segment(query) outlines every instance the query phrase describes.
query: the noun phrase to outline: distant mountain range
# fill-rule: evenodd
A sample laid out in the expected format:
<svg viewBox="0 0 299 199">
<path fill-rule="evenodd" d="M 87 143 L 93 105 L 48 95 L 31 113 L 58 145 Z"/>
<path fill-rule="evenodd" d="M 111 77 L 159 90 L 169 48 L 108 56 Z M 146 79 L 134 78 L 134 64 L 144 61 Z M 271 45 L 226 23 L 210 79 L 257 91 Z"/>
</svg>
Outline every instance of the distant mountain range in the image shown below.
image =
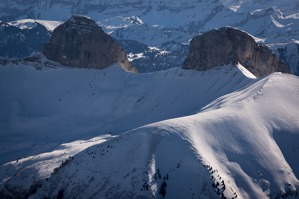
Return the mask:
<svg viewBox="0 0 299 199">
<path fill-rule="evenodd" d="M 142 72 L 154 71 L 181 66 L 188 51 L 189 40 L 200 33 L 225 26 L 232 26 L 245 31 L 258 38 L 259 42 L 266 44 L 284 61 L 289 65 L 292 73 L 298 75 L 299 61 L 298 43 L 299 39 L 299 16 L 298 11 L 299 1 L 212 1 L 150 1 L 95 1 L 80 0 L 76 1 L 25 1 L 0 1 L 1 18 L 2 22 L 8 22 L 9 26 L 17 26 L 21 28 L 31 28 L 32 35 L 39 34 L 36 42 L 19 29 L 19 33 L 12 34 L 12 30 L 5 25 L 1 25 L 1 29 L 0 56 L 8 57 L 23 56 L 41 50 L 42 43 L 45 43 L 53 27 L 54 21 L 64 21 L 74 14 L 81 14 L 89 16 L 98 22 L 107 33 L 122 43 L 134 65 Z M 48 31 L 32 28 L 32 21 L 11 22 L 13 21 L 27 18 L 51 21 L 51 27 L 47 27 Z M 8 46 L 17 46 L 19 42 L 23 53 L 15 53 L 15 49 Z M 43 25 L 48 25 L 44 21 Z"/>
</svg>

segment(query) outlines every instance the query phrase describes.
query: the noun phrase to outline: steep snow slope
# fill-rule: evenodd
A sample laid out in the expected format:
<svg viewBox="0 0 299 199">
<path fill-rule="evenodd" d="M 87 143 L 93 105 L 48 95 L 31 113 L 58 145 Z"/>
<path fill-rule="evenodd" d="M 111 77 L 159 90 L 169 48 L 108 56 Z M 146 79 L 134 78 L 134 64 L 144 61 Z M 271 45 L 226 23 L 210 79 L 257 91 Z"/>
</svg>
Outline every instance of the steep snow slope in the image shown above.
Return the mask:
<svg viewBox="0 0 299 199">
<path fill-rule="evenodd" d="M 298 155 L 299 127 L 298 113 L 299 107 L 297 100 L 299 96 L 298 88 L 299 82 L 298 77 L 279 73 L 274 73 L 242 89 L 217 99 L 199 112 L 193 115 L 164 121 L 139 128 L 123 134 L 102 144 L 97 144 L 83 151 L 66 163 L 45 182 L 41 186 L 37 193 L 29 198 L 55 197 L 59 195 L 70 198 L 159 198 L 218 198 L 218 196 L 229 198 L 269 198 L 280 197 L 297 198 L 299 185 Z"/>
<path fill-rule="evenodd" d="M 115 136 L 109 135 L 101 135 L 91 139 L 85 140 L 80 139 L 73 142 L 68 143 L 64 143 L 56 146 L 52 148 L 50 152 L 46 152 L 35 156 L 31 156 L 8 163 L 1 166 L 0 171 L 1 186 L 0 190 L 0 198 L 6 198 L 5 195 L 14 194 L 12 195 L 20 199 L 22 194 L 25 199 L 36 189 L 38 185 L 46 179 L 59 168 L 62 163 L 70 160 L 72 156 L 82 151 L 86 148 L 94 145 L 100 143 L 104 142 L 114 137 Z"/>
<path fill-rule="evenodd" d="M 3 164 L 0 168 L 1 180 L 0 193 L 28 196 L 35 193 L 31 198 L 55 197 L 62 196 L 69 198 L 130 198 L 139 197 L 150 198 L 154 197 L 179 198 L 216 198 L 222 194 L 226 197 L 249 198 L 260 198 L 280 196 L 298 197 L 298 152 L 299 130 L 298 77 L 277 73 L 258 79 L 241 66 L 227 66 L 204 72 L 175 69 L 149 74 L 135 74 L 127 73 L 115 66 L 102 70 L 71 69 L 67 68 L 48 68 L 38 71 L 27 63 L 18 63 L 0 67 L 1 110 L 0 116 L 1 126 L 1 160 Z"/>
<path fill-rule="evenodd" d="M 0 105 L 1 109 L 0 117 L 1 137 L 5 138 L 0 140 L 0 163 L 21 158 L 25 155 L 35 154 L 50 149 L 60 143 L 68 142 L 78 139 L 89 138 L 96 135 L 112 133 L 117 134 L 150 123 L 191 114 L 199 110 L 213 100 L 223 95 L 241 88 L 255 79 L 245 77 L 238 68 L 230 67 L 200 73 L 176 69 L 150 74 L 137 74 L 127 73 L 116 66 L 101 70 L 92 70 L 61 68 L 44 68 L 44 70 L 37 70 L 28 63 L 20 63 L 16 65 L 12 64 L 0 67 Z M 11 146 L 12 142 L 20 144 Z"/>
</svg>

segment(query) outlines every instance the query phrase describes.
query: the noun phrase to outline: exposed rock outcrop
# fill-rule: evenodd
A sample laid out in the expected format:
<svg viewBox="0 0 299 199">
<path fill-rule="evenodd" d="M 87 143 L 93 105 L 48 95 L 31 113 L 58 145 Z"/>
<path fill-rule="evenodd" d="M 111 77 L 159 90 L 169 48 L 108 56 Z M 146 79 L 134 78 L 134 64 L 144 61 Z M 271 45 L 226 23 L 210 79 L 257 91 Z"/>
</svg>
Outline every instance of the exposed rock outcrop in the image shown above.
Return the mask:
<svg viewBox="0 0 299 199">
<path fill-rule="evenodd" d="M 262 76 L 278 71 L 288 73 L 288 66 L 276 58 L 274 54 L 264 45 L 256 43 L 254 39 L 251 36 L 244 32 L 230 27 L 223 27 L 225 28 L 215 29 L 201 35 L 194 37 L 191 42 L 188 56 L 183 65 L 184 70 L 185 69 L 207 70 L 217 66 L 223 65 L 240 63 L 256 76 Z"/>
<path fill-rule="evenodd" d="M 120 45 L 115 41 L 98 26 L 94 20 L 84 16 L 75 15 L 54 30 L 50 39 L 50 42 L 45 45 L 43 53 L 48 59 L 58 62 L 63 65 L 74 67 L 95 68 L 105 68 L 115 63 L 119 64 L 124 69 L 129 71 L 138 72 L 127 59 L 127 55 Z"/>
</svg>

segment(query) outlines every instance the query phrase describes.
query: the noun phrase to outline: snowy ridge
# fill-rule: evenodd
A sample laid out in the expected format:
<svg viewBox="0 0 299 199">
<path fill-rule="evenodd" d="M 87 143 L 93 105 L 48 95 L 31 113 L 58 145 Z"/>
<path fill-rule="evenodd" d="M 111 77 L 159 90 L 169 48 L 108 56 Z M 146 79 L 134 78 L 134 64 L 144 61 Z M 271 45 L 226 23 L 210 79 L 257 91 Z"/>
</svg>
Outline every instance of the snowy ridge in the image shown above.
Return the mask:
<svg viewBox="0 0 299 199">
<path fill-rule="evenodd" d="M 14 151 L 18 153 L 23 150 L 29 150 L 33 148 L 41 149 L 49 147 L 45 143 L 41 143 L 41 147 L 30 144 L 30 140 L 34 136 L 35 141 L 45 142 L 44 137 L 49 134 L 56 142 L 70 142 L 74 137 L 69 138 L 65 136 L 70 134 L 78 138 L 85 135 L 95 134 L 120 133 L 147 124 L 163 120 L 187 115 L 198 112 L 203 107 L 216 98 L 241 88 L 255 79 L 244 77 L 243 72 L 234 67 L 217 68 L 210 71 L 199 73 L 178 68 L 151 74 L 135 74 L 127 73 L 116 66 L 101 70 L 91 70 L 60 68 L 55 69 L 47 68 L 39 72 L 29 65 L 6 65 L 0 68 L 1 94 L 6 97 L 1 100 L 2 111 L 0 114 L 2 131 L 3 135 L 9 132 L 8 140 L 3 140 L 1 144 L 2 148 L 0 153 L 2 161 L 13 160 L 21 157 L 17 154 L 13 155 Z M 16 147 L 9 144 L 9 139 L 16 139 L 15 135 L 28 134 L 32 137 L 19 137 L 28 140 L 28 145 Z M 37 133 L 42 129 L 44 133 Z M 1 154 L 9 153 L 9 156 Z"/>
<path fill-rule="evenodd" d="M 46 198 L 242 198 L 299 198 L 299 193 L 299 114 L 299 78 L 290 74 L 275 73 L 258 79 L 242 66 L 220 66 L 208 71 L 184 70 L 180 68 L 186 56 L 191 38 L 212 29 L 229 26 L 248 32 L 257 42 L 265 44 L 273 50 L 279 58 L 288 63 L 292 74 L 299 75 L 299 0 L 279 1 L 237 0 L 195 1 L 169 0 L 161 1 L 117 0 L 113 1 L 83 0 L 46 1 L 0 0 L 0 10 L 1 56 L 8 56 L 7 48 L 16 45 L 20 56 L 39 50 L 54 28 L 74 14 L 87 16 L 95 20 L 104 30 L 122 44 L 130 59 L 145 72 L 168 69 L 160 72 L 137 74 L 125 72 L 117 65 L 101 70 L 68 68 L 44 59 L 34 63 L 34 58 L 23 61 L 13 61 L 0 67 L 0 198 L 20 197 L 33 199 Z M 25 49 L 21 50 L 22 42 Z"/>
<path fill-rule="evenodd" d="M 63 22 L 59 21 L 54 21 L 42 20 L 26 19 L 22 19 L 20 20 L 14 21 L 7 23 L 10 25 L 15 26 L 21 29 L 30 29 L 36 26 L 36 23 L 40 23 L 39 24 L 44 26 L 48 30 L 52 32 L 52 31 Z"/>
<path fill-rule="evenodd" d="M 244 90 L 237 91 L 245 98 L 222 107 L 216 106 L 211 110 L 191 116 L 174 119 L 140 128 L 123 135 L 104 144 L 96 145 L 77 155 L 72 161 L 51 177 L 33 198 L 40 198 L 45 194 L 54 197 L 62 189 L 65 196 L 78 198 L 109 197 L 128 197 L 143 196 L 148 198 L 152 196 L 157 197 L 164 196 L 161 192 L 163 182 L 167 183 L 165 198 L 188 198 L 197 197 L 216 198 L 218 194 L 228 198 L 264 198 L 268 196 L 272 198 L 281 194 L 288 196 L 295 196 L 295 192 L 299 185 L 297 164 L 296 153 L 290 153 L 290 149 L 298 147 L 294 139 L 298 141 L 299 136 L 298 132 L 299 126 L 297 118 L 297 112 L 288 112 L 293 108 L 299 108 L 294 98 L 280 106 L 285 94 L 297 97 L 299 93 L 293 90 L 298 84 L 298 77 L 287 77 L 289 83 L 285 85 L 286 75 L 274 74 L 257 82 Z M 264 105 L 269 103 L 269 99 L 276 99 L 271 101 L 271 107 Z M 74 185 L 67 185 L 70 180 Z M 232 96 L 228 96 L 225 100 L 229 100 Z M 290 143 L 288 147 L 283 143 Z M 79 166 L 84 162 L 84 167 Z M 84 176 L 79 174 L 84 172 Z M 51 189 L 51 193 L 46 191 Z"/>
<path fill-rule="evenodd" d="M 1 132 L 7 139 L 1 141 L 1 159 L 5 164 L 0 167 L 1 179 L 0 193 L 11 194 L 27 193 L 30 198 L 54 197 L 63 196 L 69 198 L 133 198 L 137 197 L 154 198 L 216 198 L 220 196 L 232 198 L 261 198 L 281 196 L 296 197 L 299 186 L 297 165 L 299 132 L 298 114 L 299 80 L 296 76 L 278 73 L 257 79 L 242 66 L 223 66 L 204 72 L 176 69 L 148 74 L 129 74 L 115 66 L 102 70 L 95 70 L 60 68 L 46 68 L 40 72 L 29 66 L 21 64 L 0 67 L 1 85 L 10 85 L 10 87 L 0 87 L 1 95 L 6 97 L 0 101 L 3 112 L 1 116 L 1 128 L 6 130 Z M 16 148 L 11 146 L 10 142 L 17 142 L 16 135 L 21 136 L 22 142 L 28 144 Z M 22 155 L 29 156 L 20 159 Z"/>
</svg>

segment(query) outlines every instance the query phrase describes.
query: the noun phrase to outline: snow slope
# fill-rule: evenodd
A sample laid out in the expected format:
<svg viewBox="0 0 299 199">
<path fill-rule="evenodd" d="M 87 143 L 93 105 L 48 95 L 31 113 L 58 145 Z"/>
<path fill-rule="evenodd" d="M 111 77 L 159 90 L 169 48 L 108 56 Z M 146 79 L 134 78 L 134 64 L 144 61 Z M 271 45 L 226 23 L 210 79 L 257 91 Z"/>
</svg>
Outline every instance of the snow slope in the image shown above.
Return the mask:
<svg viewBox="0 0 299 199">
<path fill-rule="evenodd" d="M 29 195 L 34 194 L 30 198 L 57 197 L 62 195 L 67 198 L 161 198 L 216 198 L 222 194 L 226 197 L 249 198 L 262 198 L 279 196 L 298 197 L 298 158 L 299 124 L 298 115 L 299 79 L 295 76 L 277 73 L 258 79 L 241 66 L 224 66 L 205 72 L 175 69 L 149 74 L 130 74 L 115 66 L 102 70 L 73 69 L 60 67 L 38 70 L 26 63 L 5 65 L 0 68 L 0 88 L 1 96 L 0 103 L 1 139 L 1 149 L 0 186 L 1 194 Z"/>
<path fill-rule="evenodd" d="M 299 132 L 298 77 L 277 73 L 258 79 L 241 66 L 220 67 L 206 72 L 188 71 L 177 68 L 149 74 L 138 74 L 126 73 L 116 66 L 101 70 L 72 69 L 56 66 L 46 67 L 42 64 L 18 62 L 0 67 L 0 199 L 9 196 L 40 198 L 46 197 L 53 198 L 108 198 L 216 198 L 222 197 L 233 198 L 298 198 L 298 168 Z M 243 30 L 254 36 L 258 42 L 266 43 L 278 56 L 289 64 L 292 74 L 299 74 L 299 33 L 298 0 L 278 1 L 236 0 L 198 1 L 139 1 L 135 0 L 119 1 L 76 0 L 48 1 L 0 0 L 0 33 L 4 35 L 0 43 L 5 55 L 10 54 L 6 51 L 14 44 L 20 48 L 20 43 L 25 43 L 26 51 L 20 55 L 42 48 L 30 46 L 31 38 L 23 33 L 33 31 L 33 39 L 45 38 L 58 25 L 74 14 L 81 14 L 93 17 L 104 30 L 122 43 L 131 60 L 146 72 L 180 66 L 186 56 L 190 39 L 201 32 L 229 25 Z M 35 28 L 40 25 L 47 27 L 45 33 Z"/>
<path fill-rule="evenodd" d="M 63 22 L 59 21 L 53 21 L 43 20 L 25 19 L 20 19 L 22 20 L 13 21 L 7 24 L 15 26 L 21 29 L 30 29 L 37 26 L 36 25 L 37 23 L 41 25 L 42 25 L 47 28 L 47 30 L 51 31 L 51 32 L 58 26 Z"/>
<path fill-rule="evenodd" d="M 64 196 L 72 198 L 139 198 L 163 197 L 163 186 L 165 190 L 165 198 L 216 198 L 220 195 L 227 198 L 251 198 L 298 197 L 299 182 L 297 178 L 299 174 L 298 165 L 298 156 L 299 126 L 298 113 L 299 107 L 297 102 L 299 81 L 298 77 L 278 73 L 274 73 L 245 88 L 222 97 L 213 102 L 197 114 L 156 123 L 130 131 L 104 143 L 93 146 L 75 156 L 70 162 L 61 167 L 59 171 L 51 176 L 31 198 L 40 198 L 44 196 L 53 197 L 57 196 L 62 191 Z"/>
<path fill-rule="evenodd" d="M 5 97 L 0 98 L 0 117 L 1 137 L 5 136 L 5 139 L 1 139 L 0 159 L 2 163 L 23 157 L 26 150 L 27 155 L 32 151 L 49 149 L 49 140 L 56 143 L 70 142 L 74 139 L 89 137 L 93 135 L 113 133 L 117 134 L 150 123 L 172 118 L 184 116 L 196 112 L 213 100 L 223 95 L 236 90 L 253 81 L 252 77 L 246 79 L 241 71 L 230 67 L 220 70 L 214 70 L 201 73 L 176 69 L 150 74 L 138 74 L 128 73 L 115 66 L 102 70 L 73 69 L 60 67 L 56 68 L 46 68 L 42 70 L 37 70 L 29 64 L 21 64 L 1 66 L 0 71 L 0 95 Z M 23 143 L 13 147 L 10 142 L 20 142 Z"/>
</svg>

